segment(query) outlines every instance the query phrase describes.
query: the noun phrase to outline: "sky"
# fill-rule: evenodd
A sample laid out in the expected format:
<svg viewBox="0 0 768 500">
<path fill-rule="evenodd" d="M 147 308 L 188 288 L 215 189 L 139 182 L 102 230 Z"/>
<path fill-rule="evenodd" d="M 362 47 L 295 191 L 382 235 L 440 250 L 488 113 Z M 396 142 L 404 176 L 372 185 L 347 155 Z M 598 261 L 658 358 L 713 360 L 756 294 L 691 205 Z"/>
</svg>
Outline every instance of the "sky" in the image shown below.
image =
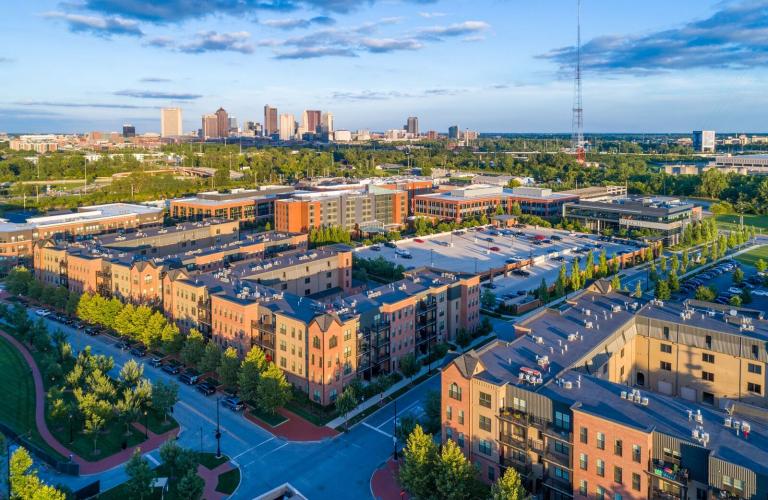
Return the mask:
<svg viewBox="0 0 768 500">
<path fill-rule="evenodd" d="M 159 108 L 169 106 L 182 107 L 185 131 L 199 129 L 201 115 L 223 107 L 240 121 L 263 122 L 263 105 L 269 104 L 300 118 L 303 109 L 320 109 L 334 113 L 336 128 L 382 130 L 402 127 L 408 116 L 418 116 L 421 130 L 446 131 L 450 125 L 486 132 L 570 132 L 576 36 L 577 0 L 102 0 L 5 1 L 0 26 L 0 132 L 76 132 L 119 130 L 123 123 L 133 123 L 139 133 L 159 131 Z M 700 128 L 737 132 L 767 132 L 768 0 L 581 0 L 584 132 L 685 132 Z"/>
</svg>

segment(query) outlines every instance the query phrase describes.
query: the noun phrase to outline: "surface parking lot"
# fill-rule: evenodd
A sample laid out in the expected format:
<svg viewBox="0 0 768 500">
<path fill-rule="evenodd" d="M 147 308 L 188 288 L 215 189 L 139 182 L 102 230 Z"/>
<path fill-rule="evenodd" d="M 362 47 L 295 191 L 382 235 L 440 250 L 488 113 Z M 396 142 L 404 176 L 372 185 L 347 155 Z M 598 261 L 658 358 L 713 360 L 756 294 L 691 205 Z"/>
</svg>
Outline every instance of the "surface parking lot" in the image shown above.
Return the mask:
<svg viewBox="0 0 768 500">
<path fill-rule="evenodd" d="M 609 260 L 615 255 L 630 252 L 637 249 L 633 242 L 601 241 L 597 235 L 573 234 L 563 230 L 539 229 L 531 227 L 502 230 L 487 227 L 476 230 L 462 230 L 397 242 L 397 248 L 391 248 L 383 245 L 359 249 L 357 256 L 374 259 L 379 256 L 408 268 L 428 266 L 455 272 L 486 273 L 492 269 L 499 270 L 514 259 L 533 260 L 533 265 L 524 267 L 529 276 L 510 274 L 506 276 L 499 274 L 493 277 L 494 293 L 499 297 L 538 288 L 543 277 L 550 285 L 556 280 L 560 267 L 564 263 L 570 268 L 574 258 L 578 257 L 583 268 L 588 250 L 593 250 L 596 265 L 603 247 Z"/>
<path fill-rule="evenodd" d="M 692 276 L 681 282 L 680 299 L 694 298 L 697 286 L 705 286 L 711 288 L 716 294 L 716 303 L 727 304 L 729 299 L 734 295 L 739 295 L 742 289 L 746 287 L 750 289 L 752 299 L 751 303 L 742 305 L 745 307 L 764 311 L 768 311 L 768 289 L 761 278 L 757 276 L 757 270 L 752 266 L 730 260 L 728 260 Z M 739 285 L 734 284 L 733 275 L 736 265 L 741 268 L 744 273 L 743 283 Z"/>
</svg>

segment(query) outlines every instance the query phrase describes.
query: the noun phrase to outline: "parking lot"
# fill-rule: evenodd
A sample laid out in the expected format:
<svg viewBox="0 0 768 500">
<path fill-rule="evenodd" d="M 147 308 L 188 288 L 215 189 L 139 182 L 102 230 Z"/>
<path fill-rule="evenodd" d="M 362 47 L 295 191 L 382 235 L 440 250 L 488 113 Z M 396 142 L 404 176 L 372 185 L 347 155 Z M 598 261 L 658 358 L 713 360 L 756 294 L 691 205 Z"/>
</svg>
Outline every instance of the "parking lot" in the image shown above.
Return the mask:
<svg viewBox="0 0 768 500">
<path fill-rule="evenodd" d="M 681 282 L 680 299 L 694 298 L 696 290 L 699 286 L 705 286 L 710 288 L 714 291 L 716 296 L 714 302 L 722 304 L 728 304 L 731 297 L 735 295 L 741 295 L 744 288 L 749 288 L 752 299 L 752 303 L 742 305 L 746 307 L 761 310 L 768 310 L 768 288 L 764 284 L 764 278 L 758 276 L 755 267 L 727 259 L 716 266 L 711 267 Z M 744 273 L 744 281 L 740 284 L 735 284 L 732 279 L 737 265 Z"/>
<path fill-rule="evenodd" d="M 593 250 L 596 264 L 600 253 L 604 248 L 609 261 L 614 255 L 630 252 L 638 249 L 631 242 L 603 241 L 597 235 L 573 234 L 563 230 L 524 228 L 501 230 L 487 227 L 474 230 L 462 230 L 397 242 L 396 248 L 379 245 L 358 250 L 358 256 L 365 258 L 375 258 L 379 256 L 408 268 L 431 266 L 449 271 L 485 274 L 495 269 L 493 281 L 494 292 L 497 296 L 514 295 L 520 292 L 538 288 L 543 277 L 550 285 L 556 280 L 561 265 L 565 263 L 569 269 L 574 258 L 578 256 L 583 267 L 588 250 Z M 533 264 L 524 268 L 525 273 L 504 275 L 495 273 L 516 260 L 532 260 Z"/>
</svg>

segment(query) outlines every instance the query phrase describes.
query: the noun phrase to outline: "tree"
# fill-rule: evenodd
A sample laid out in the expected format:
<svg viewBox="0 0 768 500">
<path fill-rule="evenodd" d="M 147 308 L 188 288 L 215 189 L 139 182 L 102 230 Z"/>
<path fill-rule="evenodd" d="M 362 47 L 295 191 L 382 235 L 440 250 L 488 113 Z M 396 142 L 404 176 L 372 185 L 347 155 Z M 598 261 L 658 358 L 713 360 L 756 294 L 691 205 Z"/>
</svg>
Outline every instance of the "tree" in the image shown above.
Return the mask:
<svg viewBox="0 0 768 500">
<path fill-rule="evenodd" d="M 269 364 L 263 351 L 258 346 L 254 346 L 247 354 L 240 367 L 238 378 L 238 383 L 240 390 L 240 395 L 243 400 L 252 402 L 257 400 L 258 395 L 259 379 Z"/>
<path fill-rule="evenodd" d="M 608 273 L 607 257 L 605 249 L 601 249 L 598 260 L 598 264 L 597 275 L 598 278 L 606 277 Z"/>
<path fill-rule="evenodd" d="M 482 487 L 477 477 L 478 471 L 472 463 L 466 457 L 456 443 L 452 440 L 448 440 L 443 446 L 435 470 L 435 491 L 439 498 L 449 500 L 461 500 L 471 498 L 481 498 L 478 492 Z"/>
<path fill-rule="evenodd" d="M 559 273 L 557 280 L 555 284 L 555 293 L 558 298 L 566 294 L 567 280 L 567 269 L 565 264 L 562 264 L 560 268 Z"/>
<path fill-rule="evenodd" d="M 655 293 L 655 298 L 659 300 L 668 300 L 671 296 L 671 294 L 667 280 L 659 280 L 656 282 Z"/>
<path fill-rule="evenodd" d="M 768 265 L 764 259 L 760 258 L 756 261 L 755 266 L 758 272 L 765 272 L 767 268 L 768 270 Z"/>
<path fill-rule="evenodd" d="M 667 270 L 667 258 L 665 255 L 661 255 L 659 259 L 660 265 L 660 269 L 664 274 Z"/>
<path fill-rule="evenodd" d="M 678 272 L 680 263 L 677 254 L 673 254 L 671 258 L 670 265 L 670 270 L 674 272 Z"/>
<path fill-rule="evenodd" d="M 549 300 L 549 294 L 548 287 L 544 278 L 542 278 L 540 285 L 537 291 L 537 296 L 542 303 L 546 304 Z"/>
<path fill-rule="evenodd" d="M 522 210 L 518 202 L 513 202 L 511 208 L 511 214 L 517 217 L 521 216 L 522 214 Z"/>
<path fill-rule="evenodd" d="M 129 478 L 126 484 L 126 486 L 131 495 L 131 498 L 137 498 L 142 499 L 151 495 L 152 491 L 151 486 L 152 482 L 155 477 L 154 471 L 150 467 L 149 463 L 141 454 L 140 450 L 137 448 L 125 466 L 125 471 Z"/>
<path fill-rule="evenodd" d="M 209 341 L 205 346 L 204 352 L 199 367 L 202 372 L 212 372 L 217 370 L 221 361 L 221 357 L 222 355 L 221 350 L 216 343 Z"/>
<path fill-rule="evenodd" d="M 485 289 L 481 296 L 481 303 L 483 308 L 490 310 L 494 309 L 496 304 L 496 297 L 494 293 L 489 289 Z"/>
<path fill-rule="evenodd" d="M 172 322 L 168 322 L 164 327 L 161 334 L 162 343 L 167 352 L 172 353 L 179 353 L 184 343 L 184 338 L 176 324 Z"/>
<path fill-rule="evenodd" d="M 156 310 L 149 318 L 141 333 L 141 339 L 144 344 L 150 348 L 155 348 L 162 342 L 162 333 L 164 328 L 167 323 L 167 320 L 164 315 Z"/>
<path fill-rule="evenodd" d="M 400 370 L 405 377 L 412 379 L 418 372 L 420 368 L 420 364 L 413 353 L 408 353 L 401 357 L 399 362 Z"/>
<path fill-rule="evenodd" d="M 578 257 L 575 257 L 572 263 L 571 272 L 569 277 L 570 281 L 571 290 L 576 291 L 580 289 L 582 285 L 581 278 L 581 272 Z"/>
<path fill-rule="evenodd" d="M 417 425 L 406 441 L 406 445 L 403 451 L 403 462 L 399 469 L 399 481 L 415 498 L 432 498 L 437 494 L 434 490 L 435 474 L 435 467 L 437 460 L 437 448 L 430 435 L 425 434 L 421 426 Z"/>
<path fill-rule="evenodd" d="M 114 330 L 121 335 L 127 336 L 131 338 L 136 338 L 137 334 L 134 328 L 135 326 L 132 320 L 135 312 L 135 307 L 131 304 L 126 304 L 114 319 Z"/>
<path fill-rule="evenodd" d="M 348 431 L 348 425 L 347 414 L 357 406 L 357 399 L 354 388 L 351 386 L 347 386 L 337 398 L 335 404 L 337 410 L 345 419 L 345 427 Z"/>
<path fill-rule="evenodd" d="M 134 388 L 143 375 L 144 364 L 140 365 L 133 359 L 129 359 L 123 366 L 119 372 L 118 379 L 121 384 L 124 388 Z"/>
<path fill-rule="evenodd" d="M 258 398 L 257 405 L 261 410 L 271 414 L 275 414 L 278 408 L 282 407 L 290 401 L 292 393 L 290 384 L 287 381 L 283 372 L 273 363 L 269 363 L 267 369 L 260 375 L 258 384 L 257 393 Z"/>
<path fill-rule="evenodd" d="M 590 250 L 587 255 L 585 264 L 584 273 L 584 277 L 585 281 L 591 280 L 593 277 L 595 264 L 594 261 L 594 253 Z"/>
<path fill-rule="evenodd" d="M 740 295 L 733 295 L 729 300 L 729 304 L 733 306 L 738 307 L 742 305 L 742 299 Z"/>
<path fill-rule="evenodd" d="M 272 229 L 271 223 L 268 221 L 267 221 L 264 228 L 264 231 L 267 232 L 271 231 Z"/>
<path fill-rule="evenodd" d="M 682 259 L 682 264 L 681 273 L 685 273 L 688 268 L 689 264 L 689 253 L 687 249 L 683 252 Z"/>
<path fill-rule="evenodd" d="M 710 288 L 702 285 L 697 288 L 695 294 L 695 299 L 703 301 L 713 301 L 716 296 L 715 292 Z"/>
<path fill-rule="evenodd" d="M 180 354 L 185 364 L 195 366 L 200 362 L 204 353 L 205 345 L 205 340 L 202 334 L 194 328 L 190 330 Z"/>
<path fill-rule="evenodd" d="M 203 479 L 197 475 L 195 471 L 190 470 L 180 479 L 177 488 L 177 493 L 180 498 L 195 500 L 200 499 L 204 491 L 205 483 Z"/>
<path fill-rule="evenodd" d="M 668 284 L 671 292 L 676 292 L 680 289 L 679 280 L 675 271 L 674 270 L 670 270 L 668 277 Z"/>
<path fill-rule="evenodd" d="M 431 390 L 426 393 L 424 408 L 424 429 L 427 433 L 432 434 L 440 431 L 441 421 L 441 403 L 440 392 L 436 390 Z"/>
<path fill-rule="evenodd" d="M 238 383 L 239 369 L 241 363 L 237 351 L 232 347 L 228 347 L 220 357 L 219 365 L 217 370 L 220 378 L 225 387 L 236 387 Z"/>
<path fill-rule="evenodd" d="M 39 479 L 37 470 L 32 468 L 33 462 L 31 456 L 25 448 L 19 447 L 13 453 L 10 458 L 9 469 L 9 480 L 11 488 L 11 498 L 25 500 L 65 500 L 67 495 L 51 486 L 45 484 Z"/>
<path fill-rule="evenodd" d="M 456 335 L 456 341 L 459 346 L 463 348 L 467 347 L 470 343 L 472 339 L 472 336 L 468 330 L 464 328 L 459 328 Z"/>
<path fill-rule="evenodd" d="M 611 282 L 611 288 L 615 291 L 621 291 L 622 287 L 621 286 L 621 282 L 619 276 L 616 274 L 612 277 Z"/>
<path fill-rule="evenodd" d="M 753 301 L 751 292 L 749 288 L 744 288 L 741 293 L 740 295 L 743 306 L 749 304 Z"/>
<path fill-rule="evenodd" d="M 643 294 L 643 290 L 641 281 L 637 280 L 634 295 L 635 298 L 641 298 Z"/>
<path fill-rule="evenodd" d="M 526 492 L 523 486 L 519 475 L 513 467 L 508 467 L 504 473 L 495 484 L 492 485 L 491 490 L 491 500 L 523 500 L 526 496 Z"/>
<path fill-rule="evenodd" d="M 178 385 L 173 381 L 166 383 L 161 379 L 158 379 L 153 385 L 151 397 L 152 407 L 163 413 L 164 422 L 167 422 L 167 416 L 168 412 L 178 400 Z"/>
<path fill-rule="evenodd" d="M 739 284 L 743 282 L 744 277 L 744 273 L 741 269 L 741 268 L 737 267 L 733 273 L 733 278 L 732 276 L 733 281 L 735 284 Z"/>
</svg>

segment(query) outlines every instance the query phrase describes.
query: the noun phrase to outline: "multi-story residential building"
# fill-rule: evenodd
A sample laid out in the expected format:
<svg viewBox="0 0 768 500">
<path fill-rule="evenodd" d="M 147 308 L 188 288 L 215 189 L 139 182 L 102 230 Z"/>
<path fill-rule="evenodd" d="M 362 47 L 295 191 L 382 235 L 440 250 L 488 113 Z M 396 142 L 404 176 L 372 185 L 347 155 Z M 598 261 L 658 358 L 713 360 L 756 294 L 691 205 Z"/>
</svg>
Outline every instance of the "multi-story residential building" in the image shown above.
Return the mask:
<svg viewBox="0 0 768 500">
<path fill-rule="evenodd" d="M 33 244 L 38 241 L 55 237 L 65 237 L 76 240 L 92 235 L 125 231 L 141 227 L 161 224 L 163 220 L 163 209 L 153 206 L 123 203 L 110 204 L 81 207 L 76 211 L 28 218 L 25 223 L 16 223 L 0 220 L 0 255 L 20 257 L 32 256 Z"/>
<path fill-rule="evenodd" d="M 575 221 L 586 227 L 599 232 L 605 229 L 618 230 L 625 229 L 629 231 L 635 230 L 646 231 L 662 237 L 666 244 L 673 245 L 678 242 L 686 225 L 701 219 L 702 215 L 701 208 L 689 203 L 670 198 L 652 198 L 632 197 L 630 198 L 616 198 L 603 201 L 580 201 L 573 203 L 566 203 L 562 208 L 562 216 L 568 220 Z"/>
<path fill-rule="evenodd" d="M 298 192 L 289 198 L 275 201 L 275 228 L 280 231 L 293 232 L 306 232 L 313 228 L 325 226 L 339 226 L 349 230 L 368 232 L 368 231 L 393 229 L 403 227 L 407 214 L 407 193 L 397 190 L 387 189 L 368 185 L 361 191 L 352 191 L 342 190 L 319 192 Z"/>
<path fill-rule="evenodd" d="M 289 196 L 294 190 L 290 187 L 284 186 L 282 187 L 268 187 L 260 189 L 234 189 L 229 192 L 221 192 L 215 191 L 199 193 L 194 196 L 176 199 L 172 199 L 170 203 L 170 216 L 176 220 L 201 220 L 213 217 L 244 221 L 254 221 L 270 219 L 274 216 L 275 201 L 281 197 Z"/>
<path fill-rule="evenodd" d="M 296 133 L 296 125 L 295 120 L 293 115 L 284 113 L 279 115 L 279 140 L 284 141 L 294 140 Z"/>
<path fill-rule="evenodd" d="M 183 135 L 183 129 L 182 112 L 181 108 L 161 108 L 161 137 L 178 137 Z"/>
<path fill-rule="evenodd" d="M 519 205 L 523 213 L 547 217 L 560 215 L 563 205 L 568 202 L 577 200 L 578 196 L 551 192 L 550 189 L 541 188 L 519 187 L 509 189 L 499 186 L 480 184 L 475 184 L 465 187 L 453 187 L 449 190 L 431 194 L 414 195 L 414 215 L 428 217 L 439 220 L 453 220 L 460 223 L 464 219 L 494 214 L 500 205 L 505 213 L 510 213 L 515 202 Z"/>
<path fill-rule="evenodd" d="M 350 297 L 346 300 L 360 315 L 360 328 L 358 348 L 358 369 L 365 378 L 399 369 L 399 359 L 406 354 L 413 353 L 420 357 L 428 356 L 431 349 L 438 343 L 455 340 L 460 329 L 472 333 L 480 326 L 480 290 L 478 276 L 464 273 L 451 273 L 429 268 L 419 268 L 408 273 L 404 279 Z"/>
<path fill-rule="evenodd" d="M 764 396 L 768 325 L 760 312 L 689 301 L 681 305 L 654 301 L 644 306 L 612 291 L 601 281 L 594 289 L 577 294 L 555 309 L 543 310 L 516 326 L 516 337 L 500 340 L 459 357 L 442 371 L 443 439 L 454 439 L 489 481 L 499 477 L 507 467 L 514 467 L 523 475 L 527 489 L 546 498 L 644 498 L 691 499 L 732 497 L 763 498 L 768 492 L 768 472 L 766 451 L 768 412 Z M 720 370 L 710 366 L 720 362 Z"/>
</svg>

